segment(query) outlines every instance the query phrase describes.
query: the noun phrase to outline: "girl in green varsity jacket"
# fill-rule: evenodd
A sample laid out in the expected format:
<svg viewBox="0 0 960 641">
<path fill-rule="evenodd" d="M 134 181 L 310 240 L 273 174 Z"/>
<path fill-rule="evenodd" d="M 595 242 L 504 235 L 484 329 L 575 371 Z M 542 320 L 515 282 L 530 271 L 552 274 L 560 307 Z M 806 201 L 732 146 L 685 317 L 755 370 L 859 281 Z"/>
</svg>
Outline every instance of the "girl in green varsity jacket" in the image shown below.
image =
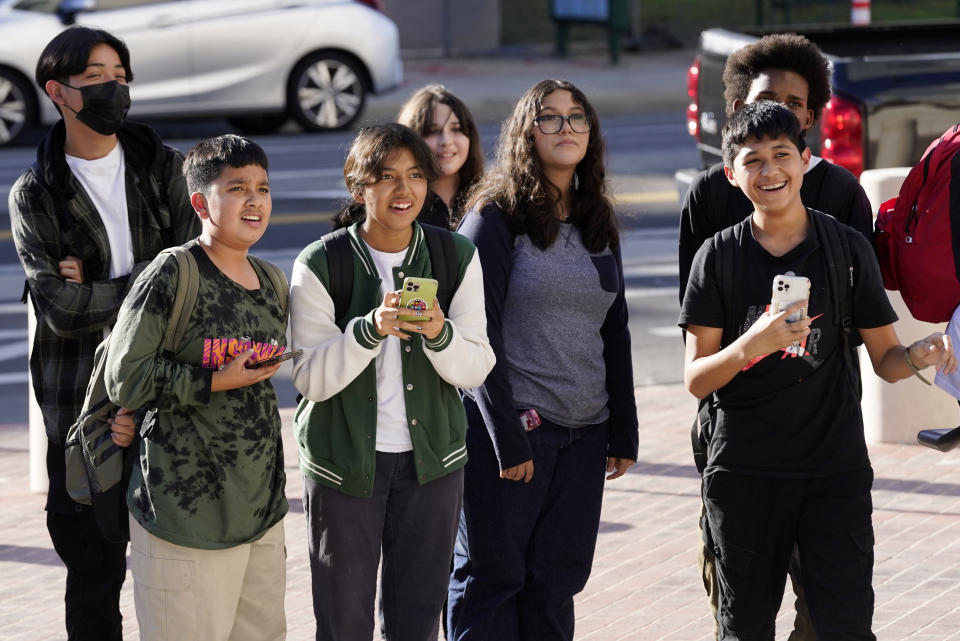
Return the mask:
<svg viewBox="0 0 960 641">
<path fill-rule="evenodd" d="M 355 203 L 342 213 L 352 257 L 352 287 L 346 309 L 337 309 L 331 283 L 344 283 L 341 264 L 329 256 L 329 236 L 306 247 L 294 265 L 291 283 L 291 342 L 304 353 L 294 364 L 294 383 L 303 396 L 294 421 L 301 466 L 305 479 L 305 508 L 318 640 L 370 640 L 374 629 L 373 609 L 381 549 L 384 555 L 381 612 L 386 639 L 436 639 L 461 504 L 466 420 L 457 388 L 477 387 L 495 364 L 487 337 L 481 267 L 473 244 L 452 231 L 456 277 L 448 309 L 441 309 L 438 301 L 415 322 L 398 320 L 399 289 L 405 277 L 443 277 L 435 274 L 422 226 L 416 222 L 436 169 L 432 152 L 411 129 L 395 124 L 362 129 L 350 149 L 343 175 Z"/>
</svg>

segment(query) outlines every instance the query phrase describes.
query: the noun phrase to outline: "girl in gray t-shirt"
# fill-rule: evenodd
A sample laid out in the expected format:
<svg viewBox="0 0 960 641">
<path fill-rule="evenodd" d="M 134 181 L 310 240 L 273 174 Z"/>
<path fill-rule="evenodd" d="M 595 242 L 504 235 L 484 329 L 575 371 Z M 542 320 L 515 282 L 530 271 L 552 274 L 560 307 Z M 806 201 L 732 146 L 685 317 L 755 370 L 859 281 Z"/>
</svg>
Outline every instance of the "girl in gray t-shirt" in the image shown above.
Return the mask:
<svg viewBox="0 0 960 641">
<path fill-rule="evenodd" d="M 534 85 L 521 99 L 501 132 L 496 165 L 473 192 L 460 232 L 475 242 L 483 268 L 488 334 L 498 361 L 483 385 L 466 392 L 468 462 L 466 471 L 462 514 L 449 595 L 448 639 L 573 639 L 573 596 L 583 588 L 589 575 L 598 530 L 604 478 L 619 478 L 637 458 L 637 422 L 618 231 L 613 208 L 606 192 L 602 136 L 595 111 L 582 93 L 568 82 L 549 80 Z"/>
</svg>

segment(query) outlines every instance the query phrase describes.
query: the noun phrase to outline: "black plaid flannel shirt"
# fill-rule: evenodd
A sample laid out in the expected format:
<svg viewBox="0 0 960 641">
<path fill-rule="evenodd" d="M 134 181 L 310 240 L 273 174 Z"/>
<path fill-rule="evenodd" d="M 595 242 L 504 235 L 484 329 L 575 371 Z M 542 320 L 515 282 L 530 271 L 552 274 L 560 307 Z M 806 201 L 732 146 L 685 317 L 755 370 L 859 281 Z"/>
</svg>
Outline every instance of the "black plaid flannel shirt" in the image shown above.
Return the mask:
<svg viewBox="0 0 960 641">
<path fill-rule="evenodd" d="M 125 154 L 127 203 L 135 267 L 131 275 L 109 279 L 110 249 L 106 230 L 93 203 L 67 167 L 63 153 L 63 122 L 54 126 L 38 152 L 38 163 L 25 172 L 10 191 L 9 204 L 13 237 L 38 316 L 30 362 L 34 390 L 43 415 L 48 438 L 62 445 L 68 428 L 79 415 L 92 369 L 95 349 L 115 320 L 122 300 L 137 274 L 165 247 L 186 242 L 199 234 L 200 223 L 189 202 L 189 194 L 181 171 L 183 156 L 172 148 L 163 146 L 156 134 L 144 126 L 127 124 L 119 135 Z M 59 275 L 58 262 L 70 254 L 81 259 L 84 283 L 68 282 Z"/>
</svg>

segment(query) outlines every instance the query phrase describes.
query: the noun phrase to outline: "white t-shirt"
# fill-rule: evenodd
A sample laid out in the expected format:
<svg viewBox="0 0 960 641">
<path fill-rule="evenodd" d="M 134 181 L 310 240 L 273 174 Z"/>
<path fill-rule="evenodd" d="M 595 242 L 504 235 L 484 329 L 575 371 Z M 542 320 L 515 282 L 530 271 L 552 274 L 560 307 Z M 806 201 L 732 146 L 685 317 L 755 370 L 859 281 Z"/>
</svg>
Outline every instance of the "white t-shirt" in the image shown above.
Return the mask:
<svg viewBox="0 0 960 641">
<path fill-rule="evenodd" d="M 127 205 L 124 154 L 119 142 L 110 153 L 100 159 L 88 160 L 66 155 L 66 162 L 85 190 L 99 213 L 107 233 L 111 253 L 110 278 L 115 278 L 131 273 L 134 263 Z"/>
<path fill-rule="evenodd" d="M 412 450 L 413 446 L 407 423 L 401 357 L 401 340 L 396 336 L 388 335 L 376 360 L 378 409 L 376 432 L 376 450 L 384 452 L 404 452 Z M 385 292 L 395 290 L 393 268 L 401 266 L 407 250 L 395 253 L 380 252 L 366 245 L 381 279 L 381 297 Z"/>
</svg>

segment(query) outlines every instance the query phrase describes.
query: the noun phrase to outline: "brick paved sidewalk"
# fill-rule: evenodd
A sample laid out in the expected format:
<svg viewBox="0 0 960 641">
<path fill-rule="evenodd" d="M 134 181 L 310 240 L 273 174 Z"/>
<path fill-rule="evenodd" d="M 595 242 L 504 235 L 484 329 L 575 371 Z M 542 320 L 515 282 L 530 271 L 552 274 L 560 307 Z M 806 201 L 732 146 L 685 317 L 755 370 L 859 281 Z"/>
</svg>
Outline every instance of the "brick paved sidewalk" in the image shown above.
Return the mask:
<svg viewBox="0 0 960 641">
<path fill-rule="evenodd" d="M 687 428 L 695 406 L 680 386 L 639 387 L 637 394 L 641 417 L 640 462 L 623 478 L 607 486 L 593 576 L 577 603 L 577 638 L 587 640 L 708 641 L 712 629 L 695 569 L 699 482 L 690 462 Z M 874 484 L 876 547 L 875 585 L 876 597 L 875 633 L 883 641 L 960 641 L 960 453 L 942 454 L 917 446 L 883 445 L 870 447 L 877 479 Z M 0 630 L 5 641 L 64 639 L 62 600 L 64 572 L 44 530 L 43 497 L 27 492 L 27 431 L 24 425 L 0 425 Z M 287 430 L 289 489 L 292 511 L 286 523 L 288 554 L 288 586 L 286 606 L 290 641 L 307 641 L 313 637 L 312 612 L 301 499 L 302 484 Z M 121 598 L 127 639 L 138 638 L 129 579 Z M 788 633 L 789 607 L 781 610 L 777 639 L 785 639 Z M 289 427 L 291 410 L 284 411 L 285 425 Z"/>
</svg>

